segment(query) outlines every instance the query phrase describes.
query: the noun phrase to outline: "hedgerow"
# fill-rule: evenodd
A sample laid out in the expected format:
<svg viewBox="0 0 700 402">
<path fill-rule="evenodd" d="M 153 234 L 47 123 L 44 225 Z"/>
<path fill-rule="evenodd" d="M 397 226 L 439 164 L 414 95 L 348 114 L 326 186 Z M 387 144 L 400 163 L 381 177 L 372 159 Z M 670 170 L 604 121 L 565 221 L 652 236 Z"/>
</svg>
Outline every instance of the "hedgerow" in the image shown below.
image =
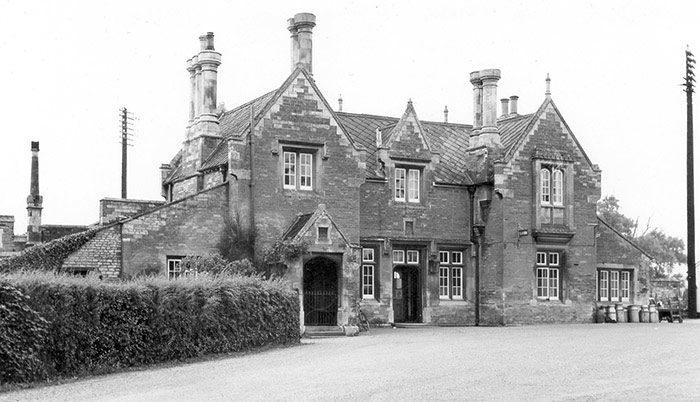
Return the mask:
<svg viewBox="0 0 700 402">
<path fill-rule="evenodd" d="M 47 243 L 36 245 L 22 251 L 19 255 L 0 260 L 0 272 L 6 272 L 24 270 L 37 270 L 58 272 L 61 268 L 66 258 L 72 253 L 77 250 L 90 240 L 95 237 L 97 230 L 93 229 L 82 232 L 73 234 L 56 239 Z"/>
<path fill-rule="evenodd" d="M 241 276 L 202 276 L 198 278 L 175 280 L 153 277 L 143 277 L 128 282 L 105 283 L 95 277 L 81 278 L 35 272 L 5 275 L 5 280 L 29 297 L 23 301 L 48 322 L 39 353 L 45 372 L 40 374 L 51 378 L 109 371 L 118 368 L 219 353 L 241 351 L 265 345 L 299 343 L 298 295 L 281 281 Z M 26 381 L 38 378 L 35 374 L 34 378 L 16 377 L 10 381 Z"/>
</svg>

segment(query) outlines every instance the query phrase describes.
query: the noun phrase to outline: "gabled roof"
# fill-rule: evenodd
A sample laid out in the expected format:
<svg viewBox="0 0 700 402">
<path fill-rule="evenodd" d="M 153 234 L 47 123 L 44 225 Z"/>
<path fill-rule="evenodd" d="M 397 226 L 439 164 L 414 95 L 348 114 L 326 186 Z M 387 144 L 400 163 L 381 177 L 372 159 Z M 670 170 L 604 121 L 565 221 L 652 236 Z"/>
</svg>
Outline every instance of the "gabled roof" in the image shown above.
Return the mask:
<svg viewBox="0 0 700 402">
<path fill-rule="evenodd" d="M 320 218 L 326 218 L 330 221 L 331 225 L 344 241 L 347 246 L 352 246 L 352 245 L 345 236 L 340 228 L 333 219 L 326 209 L 326 204 L 319 204 L 315 212 L 308 214 L 299 214 L 294 221 L 283 234 L 282 240 L 290 240 L 301 239 L 316 223 Z"/>
<path fill-rule="evenodd" d="M 599 216 L 597 216 L 598 221 L 614 233 L 621 239 L 625 242 L 639 251 L 648 258 L 652 261 L 655 261 L 654 257 L 634 242 L 620 232 L 610 224 Z"/>
<path fill-rule="evenodd" d="M 503 160 L 507 162 L 512 158 L 516 151 L 525 140 L 530 132 L 549 106 L 553 108 L 581 153 L 590 166 L 594 166 L 561 114 L 551 97 L 548 95 L 535 113 L 502 120 L 497 123 L 501 134 L 501 142 L 504 148 Z M 552 155 L 541 154 L 540 156 L 550 159 L 563 160 L 573 160 L 573 156 L 561 152 L 558 150 Z M 540 152 L 547 152 L 547 150 L 540 150 Z"/>
<path fill-rule="evenodd" d="M 304 77 L 317 94 L 328 111 L 333 115 L 334 113 L 332 109 L 316 85 L 313 79 L 303 67 L 297 66 L 277 90 L 269 92 L 230 111 L 225 113 L 220 120 L 221 130 L 221 134 L 224 139 L 233 138 L 243 138 L 249 134 L 251 127 L 251 119 L 250 110 L 252 105 L 254 115 L 252 123 L 255 126 L 284 93 L 299 75 L 303 75 Z M 225 141 L 222 141 L 212 153 L 204 162 L 200 170 L 206 170 L 227 163 L 228 157 L 228 149 Z M 340 122 L 338 122 L 340 131 L 347 133 Z M 353 139 L 348 135 L 348 140 L 355 146 Z"/>
<path fill-rule="evenodd" d="M 431 151 L 440 152 L 440 161 L 436 167 L 435 176 L 436 182 L 450 184 L 473 184 L 466 171 L 466 158 L 465 151 L 469 145 L 469 136 L 472 130 L 472 125 L 461 124 L 420 121 L 424 136 Z M 382 140 L 385 144 L 392 130 L 398 125 L 400 119 L 392 117 L 341 112 L 335 112 L 336 116 L 356 142 L 367 148 L 366 172 L 369 179 L 383 179 L 378 161 L 376 134 L 378 128 L 382 135 Z"/>
<path fill-rule="evenodd" d="M 398 122 L 390 129 L 384 130 L 387 132 L 385 140 L 383 130 L 382 135 L 383 146 L 389 148 L 389 155 L 393 158 L 416 159 L 431 160 L 431 148 L 426 138 L 425 131 L 415 112 L 412 101 L 409 100 L 405 112 Z M 415 128 L 413 123 L 415 121 Z"/>
</svg>

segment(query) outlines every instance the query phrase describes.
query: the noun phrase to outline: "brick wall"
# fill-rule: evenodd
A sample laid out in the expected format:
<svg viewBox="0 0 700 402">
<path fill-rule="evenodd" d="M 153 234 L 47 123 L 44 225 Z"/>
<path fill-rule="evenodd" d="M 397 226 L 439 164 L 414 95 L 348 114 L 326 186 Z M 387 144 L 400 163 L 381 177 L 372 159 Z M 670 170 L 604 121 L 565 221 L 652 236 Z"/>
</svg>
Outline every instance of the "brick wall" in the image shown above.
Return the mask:
<svg viewBox="0 0 700 402">
<path fill-rule="evenodd" d="M 106 224 L 134 216 L 155 208 L 164 205 L 166 201 L 141 200 L 105 198 L 105 199 L 100 200 L 100 224 Z"/>
<path fill-rule="evenodd" d="M 509 163 L 495 166 L 496 184 L 490 205 L 482 263 L 482 321 L 489 323 L 591 322 L 594 317 L 596 286 L 596 249 L 595 245 L 596 203 L 600 196 L 600 172 L 589 163 L 573 139 L 553 106 L 549 105 Z M 565 202 L 567 206 L 565 225 L 555 228 L 541 227 L 546 231 L 561 231 L 574 233 L 570 241 L 537 240 L 531 234 L 537 229 L 536 179 L 539 172 L 534 172 L 533 156 L 540 150 L 555 150 L 557 161 L 572 170 L 572 180 L 565 180 Z M 560 300 L 547 301 L 536 298 L 536 254 L 538 250 L 560 251 L 563 255 L 560 273 Z M 528 229 L 528 236 L 518 236 L 518 229 Z"/>
<path fill-rule="evenodd" d="M 62 270 L 84 270 L 95 271 L 107 279 L 119 277 L 121 269 L 121 235 L 119 226 L 112 226 L 97 233 L 94 238 L 89 241 L 77 251 L 69 255 L 64 262 Z"/>
<path fill-rule="evenodd" d="M 364 151 L 357 150 L 340 130 L 320 97 L 300 73 L 254 131 L 254 190 L 255 202 L 254 209 L 257 239 L 256 248 L 257 254 L 277 240 L 293 221 L 298 213 L 312 213 L 320 203 L 326 204 L 326 209 L 349 240 L 355 243 L 359 243 L 359 187 L 364 180 L 365 166 Z M 285 151 L 313 153 L 314 175 L 313 191 L 283 189 L 283 155 Z M 238 178 L 237 184 L 240 203 L 248 204 L 250 170 L 248 166 L 248 149 L 242 142 L 232 154 L 238 156 L 231 169 Z M 247 216 L 241 213 L 241 221 L 248 222 Z M 246 208 L 237 209 L 245 213 Z"/>
<path fill-rule="evenodd" d="M 56 239 L 76 233 L 82 232 L 87 230 L 89 228 L 87 226 L 73 225 L 41 225 L 41 239 L 43 243 Z"/>
<path fill-rule="evenodd" d="M 123 276 L 129 276 L 149 272 L 166 273 L 166 260 L 167 256 L 206 255 L 216 251 L 224 228 L 224 220 L 227 215 L 228 199 L 228 184 L 223 184 L 158 208 L 146 214 L 122 224 L 123 250 Z"/>
</svg>

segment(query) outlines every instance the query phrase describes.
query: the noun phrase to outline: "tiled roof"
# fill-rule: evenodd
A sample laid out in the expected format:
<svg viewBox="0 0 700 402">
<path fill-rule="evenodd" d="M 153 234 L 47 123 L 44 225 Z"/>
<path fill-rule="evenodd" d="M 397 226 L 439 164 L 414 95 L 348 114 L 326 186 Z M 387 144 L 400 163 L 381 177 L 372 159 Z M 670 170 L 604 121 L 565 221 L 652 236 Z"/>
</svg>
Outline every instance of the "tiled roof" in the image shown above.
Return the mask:
<svg viewBox="0 0 700 402">
<path fill-rule="evenodd" d="M 470 134 L 472 129 L 471 125 L 422 121 L 421 122 L 431 149 L 440 153 L 440 160 L 435 173 L 437 182 L 455 184 L 472 184 L 466 172 L 466 160 L 464 152 L 468 147 Z M 395 126 L 398 122 L 399 118 L 362 114 L 356 114 L 341 112 L 336 112 L 337 117 L 353 139 L 368 149 L 367 166 L 367 178 L 383 178 L 378 169 L 376 138 L 376 130 L 379 129 L 382 135 L 382 142 L 386 143 Z"/>
<path fill-rule="evenodd" d="M 310 213 L 308 214 L 301 214 L 297 215 L 296 219 L 289 227 L 283 236 L 283 240 L 293 239 L 306 224 L 309 220 L 314 214 Z"/>
<path fill-rule="evenodd" d="M 254 113 L 258 114 L 274 96 L 277 91 L 276 90 L 267 93 L 255 99 L 245 103 L 225 113 L 220 119 L 221 134 L 223 138 L 239 137 L 243 135 L 250 122 L 250 108 L 253 107 Z M 213 168 L 228 162 L 228 150 L 226 141 L 221 141 L 209 157 L 205 161 L 200 170 L 205 170 Z"/>
<path fill-rule="evenodd" d="M 530 114 L 526 115 L 521 115 L 510 118 L 499 120 L 497 123 L 501 138 L 501 143 L 504 149 L 504 159 L 507 161 L 512 157 L 521 139 L 527 134 L 530 124 L 533 120 L 534 114 Z"/>
</svg>

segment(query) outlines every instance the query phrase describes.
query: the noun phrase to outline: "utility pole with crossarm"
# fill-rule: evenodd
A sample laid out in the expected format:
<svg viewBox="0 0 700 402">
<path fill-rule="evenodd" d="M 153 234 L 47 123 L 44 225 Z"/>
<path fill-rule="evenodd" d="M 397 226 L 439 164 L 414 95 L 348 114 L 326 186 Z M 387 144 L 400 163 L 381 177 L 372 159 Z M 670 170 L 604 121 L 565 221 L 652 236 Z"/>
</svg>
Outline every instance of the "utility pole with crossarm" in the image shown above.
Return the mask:
<svg viewBox="0 0 700 402">
<path fill-rule="evenodd" d="M 693 123 L 692 94 L 694 91 L 694 73 L 695 61 L 694 56 L 688 48 L 686 51 L 686 74 L 684 83 L 687 100 L 687 226 L 688 248 L 687 264 L 688 270 L 688 314 L 689 318 L 697 318 L 697 290 L 696 275 L 695 252 L 695 228 L 694 205 L 694 173 L 693 150 Z"/>
</svg>

